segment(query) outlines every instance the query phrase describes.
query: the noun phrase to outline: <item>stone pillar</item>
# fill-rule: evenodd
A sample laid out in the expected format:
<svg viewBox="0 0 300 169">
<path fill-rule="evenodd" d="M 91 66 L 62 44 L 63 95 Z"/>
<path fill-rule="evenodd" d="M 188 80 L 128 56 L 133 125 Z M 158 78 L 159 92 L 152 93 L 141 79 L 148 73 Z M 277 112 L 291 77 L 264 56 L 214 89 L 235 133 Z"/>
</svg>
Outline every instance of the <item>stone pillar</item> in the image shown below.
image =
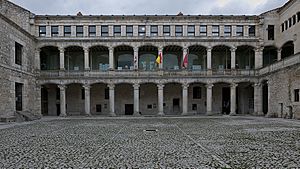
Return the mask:
<svg viewBox="0 0 300 169">
<path fill-rule="evenodd" d="M 163 69 L 163 59 L 164 59 L 163 56 L 164 58 L 163 53 L 163 49 L 161 46 L 158 50 L 158 56 L 161 55 L 162 59 L 162 63 L 160 64 L 159 65 L 159 69 Z"/>
<path fill-rule="evenodd" d="M 139 48 L 138 47 L 134 47 L 134 69 L 137 70 L 139 69 L 139 58 L 138 54 Z"/>
<path fill-rule="evenodd" d="M 140 85 L 139 84 L 135 84 L 133 85 L 134 91 L 134 115 L 136 116 L 140 115 L 139 111 L 140 113 L 139 106 L 139 89 Z"/>
<path fill-rule="evenodd" d="M 89 57 L 89 48 L 84 48 L 84 69 L 86 70 L 90 70 Z"/>
<path fill-rule="evenodd" d="M 262 68 L 263 64 L 263 47 L 259 47 L 261 48 L 256 48 L 255 53 L 255 69 L 257 69 Z"/>
<path fill-rule="evenodd" d="M 40 56 L 41 49 L 37 48 L 35 52 L 35 60 L 36 64 L 35 62 L 35 68 L 36 70 L 40 70 L 41 69 Z"/>
<path fill-rule="evenodd" d="M 66 86 L 64 85 L 58 85 L 58 86 L 60 90 L 60 115 L 61 117 L 65 117 L 67 116 L 66 109 Z"/>
<path fill-rule="evenodd" d="M 230 49 L 231 53 L 231 69 L 235 69 L 236 67 L 236 49 L 237 48 L 233 47 Z"/>
<path fill-rule="evenodd" d="M 267 104 L 268 108 L 268 111 L 266 116 L 268 117 L 272 117 L 273 116 L 272 112 L 273 113 L 271 110 L 271 104 L 270 99 L 271 101 L 270 97 L 271 99 L 271 90 L 270 83 L 271 82 L 267 81 L 268 94 L 267 98 L 268 96 L 267 100 L 268 98 L 268 106 Z"/>
<path fill-rule="evenodd" d="M 207 49 L 207 70 L 211 70 L 212 68 L 212 61 L 211 63 L 212 55 L 212 49 L 213 48 L 209 47 Z"/>
<path fill-rule="evenodd" d="M 207 106 L 207 115 L 212 115 L 212 90 L 214 85 L 212 84 L 208 84 L 206 85 L 207 91 L 207 96 L 206 100 Z"/>
<path fill-rule="evenodd" d="M 113 47 L 109 47 L 109 68 L 110 70 L 114 70 L 115 69 L 114 64 L 114 48 Z"/>
<path fill-rule="evenodd" d="M 65 64 L 64 61 L 65 63 L 64 59 L 65 61 L 65 56 L 64 55 L 65 49 L 63 48 L 59 48 L 60 54 L 60 70 L 65 70 Z"/>
<path fill-rule="evenodd" d="M 277 52 L 277 61 L 280 61 L 282 59 L 281 56 L 282 49 L 278 49 Z"/>
<path fill-rule="evenodd" d="M 257 115 L 263 115 L 263 106 L 262 102 L 263 104 L 262 89 L 262 85 L 261 83 L 257 83 L 253 85 L 254 89 L 254 114 Z"/>
<path fill-rule="evenodd" d="M 83 85 L 84 90 L 85 88 L 85 115 L 87 116 L 91 116 L 90 107 L 90 88 L 91 88 L 89 84 L 85 84 L 86 85 Z"/>
<path fill-rule="evenodd" d="M 188 115 L 188 89 L 189 85 L 187 84 L 183 84 L 182 87 L 182 102 L 183 100 L 182 104 L 183 110 L 182 115 L 185 116 L 183 115 Z"/>
<path fill-rule="evenodd" d="M 114 84 L 110 84 L 108 85 L 109 89 L 109 95 L 110 111 L 110 116 L 116 116 L 115 111 L 115 86 Z"/>
<path fill-rule="evenodd" d="M 158 114 L 159 116 L 163 116 L 165 115 L 164 113 L 164 109 L 163 105 L 164 101 L 164 95 L 163 97 L 164 91 L 164 86 L 163 84 L 159 84 L 157 85 L 158 91 Z"/>
<path fill-rule="evenodd" d="M 238 85 L 234 83 L 230 85 L 231 89 L 230 96 L 231 94 L 230 101 L 230 115 L 236 115 L 236 89 Z"/>
</svg>

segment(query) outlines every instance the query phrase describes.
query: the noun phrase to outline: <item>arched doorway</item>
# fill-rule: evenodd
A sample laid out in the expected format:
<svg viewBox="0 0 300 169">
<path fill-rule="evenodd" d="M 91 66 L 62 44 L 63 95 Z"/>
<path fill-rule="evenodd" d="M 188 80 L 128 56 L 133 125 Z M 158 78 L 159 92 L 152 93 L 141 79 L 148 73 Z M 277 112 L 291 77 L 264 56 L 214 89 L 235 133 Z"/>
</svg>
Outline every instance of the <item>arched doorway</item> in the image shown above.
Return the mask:
<svg viewBox="0 0 300 169">
<path fill-rule="evenodd" d="M 58 48 L 53 46 L 47 46 L 42 48 L 41 47 L 40 56 L 40 69 L 43 70 L 59 70 L 59 61 L 60 63 L 59 54 L 60 56 Z"/>
<path fill-rule="evenodd" d="M 158 111 L 158 92 L 157 85 L 153 83 L 145 83 L 140 85 L 140 109 L 141 115 L 157 115 Z"/>
<path fill-rule="evenodd" d="M 133 115 L 134 113 L 134 94 L 133 85 L 131 84 L 124 83 L 120 84 L 117 84 L 115 87 L 115 111 L 117 115 Z"/>
<path fill-rule="evenodd" d="M 109 115 L 110 111 L 109 106 L 109 89 L 107 86 L 107 84 L 101 83 L 97 83 L 92 85 L 91 84 L 90 94 L 91 100 L 90 98 L 91 104 L 91 114 L 94 115 Z"/>
<path fill-rule="evenodd" d="M 59 89 L 57 84 L 45 84 L 41 86 L 41 114 L 44 116 L 59 116 L 60 114 L 60 89 Z"/>
<path fill-rule="evenodd" d="M 198 114 L 205 115 L 207 110 L 206 105 L 206 89 L 205 84 L 201 83 L 193 83 L 189 85 L 188 92 L 188 112 L 190 112 L 195 115 Z"/>
<path fill-rule="evenodd" d="M 286 42 L 282 47 L 281 54 L 282 59 L 286 58 L 290 56 L 294 55 L 294 45 L 293 41 L 288 41 L 290 42 Z"/>
<path fill-rule="evenodd" d="M 167 83 L 169 84 L 165 84 L 164 91 L 164 110 L 166 115 L 180 115 L 182 111 L 182 85 L 178 83 Z"/>
<path fill-rule="evenodd" d="M 243 83 L 239 83 L 237 89 L 237 114 L 253 114 L 254 112 L 254 89 L 253 85 L 255 84 L 248 82 L 241 82 Z"/>
</svg>

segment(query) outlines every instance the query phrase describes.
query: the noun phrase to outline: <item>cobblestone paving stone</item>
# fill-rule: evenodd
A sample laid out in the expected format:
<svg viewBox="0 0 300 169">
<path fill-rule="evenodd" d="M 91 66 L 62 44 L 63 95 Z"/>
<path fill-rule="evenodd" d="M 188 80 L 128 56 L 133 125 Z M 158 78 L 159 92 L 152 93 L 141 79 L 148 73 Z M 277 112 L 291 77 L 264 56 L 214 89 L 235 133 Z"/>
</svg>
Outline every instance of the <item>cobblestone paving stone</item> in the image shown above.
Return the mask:
<svg viewBox="0 0 300 169">
<path fill-rule="evenodd" d="M 73 118 L 46 120 L 39 121 L 29 124 L 0 129 L 0 168 L 118 168 L 122 169 L 129 168 L 300 168 L 300 121 L 277 119 L 270 119 L 254 117 L 194 117 L 174 118 L 170 117 L 164 118 L 110 118 L 93 117 L 84 119 Z"/>
</svg>

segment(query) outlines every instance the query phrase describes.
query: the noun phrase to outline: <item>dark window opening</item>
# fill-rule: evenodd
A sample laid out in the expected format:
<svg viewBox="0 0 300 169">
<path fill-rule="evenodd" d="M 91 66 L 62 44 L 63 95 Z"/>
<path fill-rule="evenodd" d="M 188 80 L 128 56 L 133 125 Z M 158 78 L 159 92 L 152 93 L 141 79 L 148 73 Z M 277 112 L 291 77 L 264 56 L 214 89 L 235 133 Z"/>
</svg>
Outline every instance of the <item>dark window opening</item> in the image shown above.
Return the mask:
<svg viewBox="0 0 300 169">
<path fill-rule="evenodd" d="M 238 25 L 236 28 L 236 36 L 243 36 L 244 34 L 244 27 L 242 25 Z"/>
<path fill-rule="evenodd" d="M 275 30 L 274 29 L 274 25 L 268 25 L 268 40 L 274 40 Z"/>
<path fill-rule="evenodd" d="M 15 83 L 15 90 L 16 106 L 16 111 L 22 111 L 22 106 L 23 108 L 22 102 L 23 88 L 23 84 L 19 83 Z"/>
<path fill-rule="evenodd" d="M 64 36 L 71 36 L 71 26 L 64 26 Z"/>
<path fill-rule="evenodd" d="M 288 23 L 289 21 L 289 27 L 293 26 L 292 25 L 292 18 L 289 18 Z"/>
<path fill-rule="evenodd" d="M 285 23 L 281 24 L 281 30 L 283 33 L 285 29 L 284 28 L 284 24 Z"/>
<path fill-rule="evenodd" d="M 83 26 L 76 26 L 76 36 L 81 37 L 83 36 Z"/>
<path fill-rule="evenodd" d="M 188 33 L 187 31 L 188 35 L 189 36 L 195 36 L 195 26 L 193 25 L 189 25 L 188 28 Z"/>
<path fill-rule="evenodd" d="M 164 36 L 170 36 L 170 26 L 168 25 L 164 25 L 163 28 L 163 32 Z"/>
<path fill-rule="evenodd" d="M 52 26 L 51 29 L 51 36 L 55 37 L 58 36 L 59 32 L 59 30 L 58 26 Z"/>
<path fill-rule="evenodd" d="M 84 100 L 85 100 L 85 89 L 83 87 L 81 90 L 81 99 Z"/>
<path fill-rule="evenodd" d="M 296 23 L 296 15 L 293 15 L 293 25 L 297 24 Z"/>
<path fill-rule="evenodd" d="M 158 36 L 158 26 L 151 26 L 151 36 Z"/>
<path fill-rule="evenodd" d="M 228 36 L 226 37 L 231 36 L 231 26 L 230 25 L 226 25 L 224 28 L 224 36 Z"/>
<path fill-rule="evenodd" d="M 212 27 L 212 36 L 219 36 L 219 26 L 215 25 L 213 26 Z"/>
<path fill-rule="evenodd" d="M 300 22 L 300 12 L 297 13 L 297 19 L 298 17 L 297 22 Z"/>
<path fill-rule="evenodd" d="M 255 29 L 255 25 L 250 25 L 249 28 L 249 36 L 252 37 L 256 36 L 255 32 L 256 30 Z"/>
<path fill-rule="evenodd" d="M 152 105 L 150 103 L 148 106 L 147 104 L 147 109 L 152 109 Z"/>
<path fill-rule="evenodd" d="M 96 26 L 95 25 L 91 25 L 90 27 L 89 25 L 89 36 L 93 37 L 96 36 Z"/>
<path fill-rule="evenodd" d="M 101 104 L 97 104 L 96 107 L 96 111 L 97 113 L 101 113 L 102 112 L 102 108 Z"/>
<path fill-rule="evenodd" d="M 200 36 L 207 36 L 207 26 L 205 25 L 201 25 L 200 28 Z"/>
<path fill-rule="evenodd" d="M 288 28 L 288 21 L 285 21 L 285 30 L 289 29 Z"/>
<path fill-rule="evenodd" d="M 39 36 L 41 37 L 45 37 L 46 35 L 46 26 L 39 26 Z"/>
<path fill-rule="evenodd" d="M 126 35 L 129 36 L 133 36 L 133 26 L 132 25 L 130 26 L 126 26 Z"/>
<path fill-rule="evenodd" d="M 175 36 L 182 36 L 183 34 L 183 27 L 180 25 L 176 25 L 175 28 Z"/>
<path fill-rule="evenodd" d="M 56 100 L 60 100 L 60 89 L 58 88 L 56 88 Z"/>
<path fill-rule="evenodd" d="M 23 46 L 20 44 L 16 42 L 15 43 L 15 64 L 22 65 L 22 54 Z"/>
<path fill-rule="evenodd" d="M 114 36 L 121 36 L 121 26 L 119 25 L 115 25 L 114 28 Z"/>
<path fill-rule="evenodd" d="M 197 110 L 197 104 L 192 104 L 192 110 L 195 111 Z"/>
<path fill-rule="evenodd" d="M 193 87 L 193 99 L 201 99 L 201 87 Z"/>
<path fill-rule="evenodd" d="M 294 98 L 295 102 L 299 102 L 300 100 L 299 96 L 299 92 L 300 90 L 299 89 L 295 89 L 294 91 L 294 95 L 295 97 Z"/>
<path fill-rule="evenodd" d="M 103 25 L 105 26 L 101 26 L 101 36 L 105 37 L 109 36 L 109 29 L 107 25 Z"/>
<path fill-rule="evenodd" d="M 104 93 L 104 99 L 107 100 L 109 99 L 109 88 L 105 88 Z"/>
<path fill-rule="evenodd" d="M 146 27 L 144 25 L 140 25 L 139 27 L 138 25 L 138 32 L 139 36 L 145 36 L 146 34 Z"/>
</svg>

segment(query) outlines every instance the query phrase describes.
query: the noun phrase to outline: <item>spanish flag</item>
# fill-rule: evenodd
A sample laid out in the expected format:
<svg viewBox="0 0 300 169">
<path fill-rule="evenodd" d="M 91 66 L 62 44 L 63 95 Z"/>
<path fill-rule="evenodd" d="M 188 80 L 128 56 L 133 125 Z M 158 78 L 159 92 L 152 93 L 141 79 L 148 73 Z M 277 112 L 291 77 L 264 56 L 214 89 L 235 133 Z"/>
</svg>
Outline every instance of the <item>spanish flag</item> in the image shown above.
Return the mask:
<svg viewBox="0 0 300 169">
<path fill-rule="evenodd" d="M 158 64 L 161 64 L 162 62 L 162 53 L 160 52 L 156 60 L 157 65 Z"/>
</svg>

